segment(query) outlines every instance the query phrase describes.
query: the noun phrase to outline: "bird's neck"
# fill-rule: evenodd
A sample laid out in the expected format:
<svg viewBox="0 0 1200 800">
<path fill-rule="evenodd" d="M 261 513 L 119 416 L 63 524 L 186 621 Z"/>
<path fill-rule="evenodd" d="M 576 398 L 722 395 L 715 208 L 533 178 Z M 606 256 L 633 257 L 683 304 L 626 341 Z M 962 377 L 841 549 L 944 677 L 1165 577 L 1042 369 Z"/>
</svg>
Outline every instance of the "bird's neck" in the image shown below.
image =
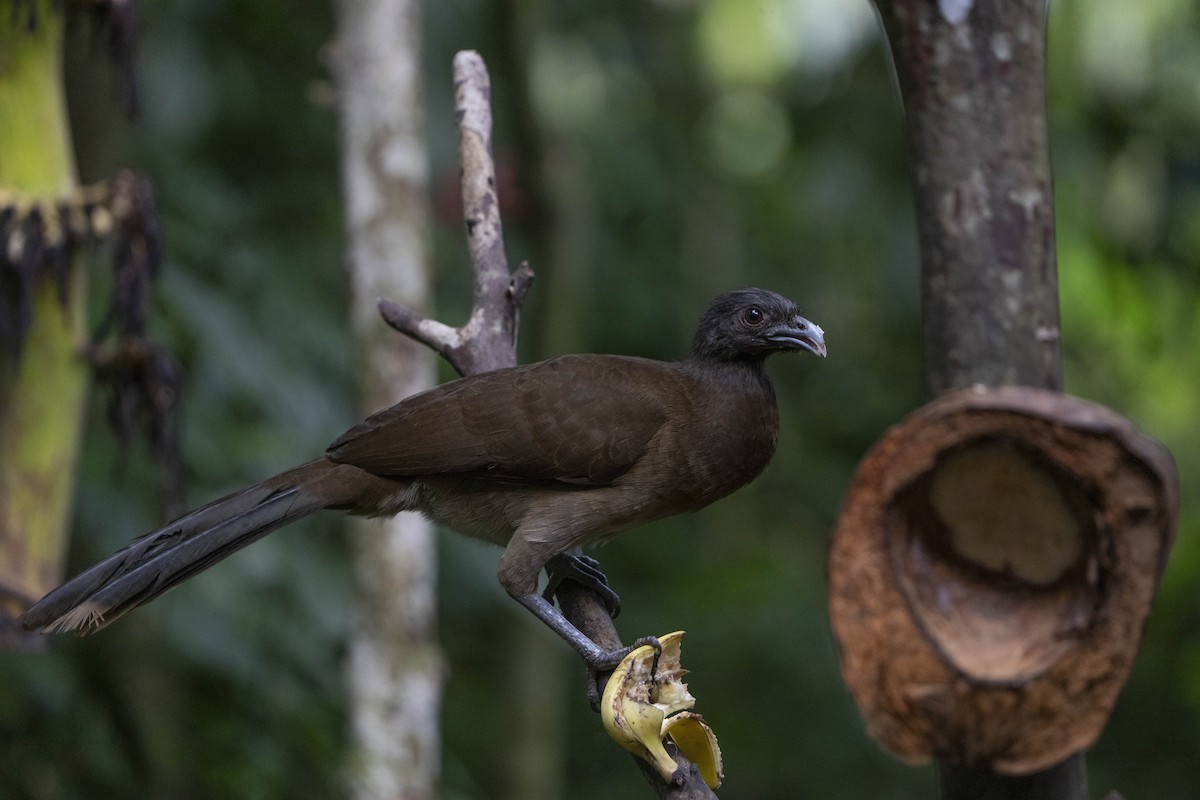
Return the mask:
<svg viewBox="0 0 1200 800">
<path fill-rule="evenodd" d="M 680 364 L 683 370 L 712 385 L 731 389 L 772 391 L 771 383 L 764 367 L 764 359 L 760 357 L 728 358 L 717 358 L 694 354 Z"/>
<path fill-rule="evenodd" d="M 694 497 L 706 504 L 735 490 L 757 477 L 770 461 L 778 443 L 778 409 L 773 388 L 761 360 L 700 359 L 692 358 L 680 365 L 699 390 L 689 395 L 693 402 L 687 413 L 686 439 L 689 444 L 681 458 L 686 462 L 687 484 Z"/>
</svg>

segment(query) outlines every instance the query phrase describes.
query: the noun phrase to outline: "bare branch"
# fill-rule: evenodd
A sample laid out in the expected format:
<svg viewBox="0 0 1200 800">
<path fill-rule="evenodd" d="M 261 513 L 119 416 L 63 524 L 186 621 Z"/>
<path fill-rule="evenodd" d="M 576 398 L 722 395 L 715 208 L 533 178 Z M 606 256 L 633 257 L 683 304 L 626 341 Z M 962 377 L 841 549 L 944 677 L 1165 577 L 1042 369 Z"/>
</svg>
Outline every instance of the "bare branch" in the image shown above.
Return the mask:
<svg viewBox="0 0 1200 800">
<path fill-rule="evenodd" d="M 385 298 L 378 300 L 379 312 L 388 325 L 441 354 L 460 374 L 467 375 L 516 365 L 516 341 L 519 313 L 535 276 L 530 266 L 524 261 L 510 274 L 504 249 L 491 140 L 490 80 L 483 60 L 475 51 L 461 51 L 455 55 L 456 117 L 459 125 L 464 219 L 474 278 L 474 305 L 467 322 L 458 329 L 427 317 L 418 311 Z M 569 581 L 560 585 L 556 595 L 565 617 L 588 637 L 607 649 L 623 646 L 600 595 Z M 695 798 L 715 798 L 694 766 L 672 749 L 685 777 L 681 785 L 666 783 L 649 765 L 637 760 L 647 780 L 659 797 L 668 800 L 691 800 Z"/>
<path fill-rule="evenodd" d="M 460 330 L 425 316 L 415 309 L 400 304 L 388 298 L 379 298 L 378 309 L 384 320 L 389 326 L 423 344 L 453 363 L 452 354 L 464 344 Z"/>
<path fill-rule="evenodd" d="M 524 262 L 511 275 L 505 255 L 492 149 L 492 118 L 490 104 L 490 80 L 483 60 L 475 51 L 460 51 L 453 60 L 456 91 L 455 111 L 459 129 L 463 206 L 468 246 L 474 275 L 473 308 L 466 324 L 456 329 L 428 318 L 419 312 L 383 298 L 379 302 L 379 310 L 388 325 L 437 351 L 461 374 L 467 375 L 515 365 L 519 312 L 533 278 L 533 270 Z"/>
</svg>

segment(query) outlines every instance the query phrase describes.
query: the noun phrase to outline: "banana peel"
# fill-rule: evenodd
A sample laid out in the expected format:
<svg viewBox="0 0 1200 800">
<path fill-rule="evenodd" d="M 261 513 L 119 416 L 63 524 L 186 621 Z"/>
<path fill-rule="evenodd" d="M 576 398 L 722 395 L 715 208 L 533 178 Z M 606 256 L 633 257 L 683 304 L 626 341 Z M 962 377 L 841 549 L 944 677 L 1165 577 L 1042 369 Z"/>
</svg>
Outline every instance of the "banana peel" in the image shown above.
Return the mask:
<svg viewBox="0 0 1200 800">
<path fill-rule="evenodd" d="M 636 648 L 618 665 L 606 684 L 601 705 L 602 720 L 606 731 L 619 745 L 651 764 L 666 782 L 677 782 L 679 766 L 665 748 L 665 739 L 669 737 L 684 756 L 698 767 L 706 784 L 715 790 L 724 776 L 720 750 L 714 733 L 699 714 L 687 710 L 697 701 L 681 678 L 688 672 L 680 666 L 680 648 L 683 631 L 676 631 L 658 638 L 662 648 L 656 670 L 654 666 L 655 649 L 649 645 Z"/>
</svg>

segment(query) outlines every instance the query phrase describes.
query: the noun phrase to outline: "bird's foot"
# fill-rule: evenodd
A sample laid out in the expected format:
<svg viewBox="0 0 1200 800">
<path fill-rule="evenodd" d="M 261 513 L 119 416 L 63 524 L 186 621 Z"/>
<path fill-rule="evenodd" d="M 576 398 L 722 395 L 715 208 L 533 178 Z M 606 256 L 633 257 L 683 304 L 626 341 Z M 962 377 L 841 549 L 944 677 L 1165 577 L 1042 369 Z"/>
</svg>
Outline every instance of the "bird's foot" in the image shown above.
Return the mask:
<svg viewBox="0 0 1200 800">
<path fill-rule="evenodd" d="M 630 646 L 599 651 L 585 658 L 589 668 L 599 672 L 612 671 L 633 651 L 644 646 L 651 646 L 655 651 L 655 656 L 652 665 L 652 674 L 657 668 L 658 660 L 661 656 L 662 646 L 658 638 L 654 636 L 646 636 L 638 639 Z"/>
<path fill-rule="evenodd" d="M 635 649 L 646 646 L 653 648 L 654 655 L 651 667 L 651 676 L 656 674 L 663 647 L 658 638 L 651 636 L 639 638 L 631 646 L 608 649 L 603 648 L 564 617 L 547 597 L 535 591 L 526 594 L 509 592 L 515 599 L 575 649 L 583 659 L 588 671 L 588 697 L 594 709 L 598 710 L 601 696 L 599 676 L 613 671 Z"/>
<path fill-rule="evenodd" d="M 553 602 L 554 595 L 562 581 L 570 580 L 598 594 L 611 618 L 616 618 L 621 610 L 620 597 L 611 587 L 597 560 L 576 551 L 559 555 L 547 564 L 548 582 L 542 596 L 548 601 Z M 619 657 L 613 666 L 621 661 Z"/>
<path fill-rule="evenodd" d="M 656 636 L 646 636 L 638 639 L 630 646 L 599 652 L 584 658 L 587 665 L 587 694 L 589 703 L 594 711 L 599 711 L 603 688 L 600 678 L 602 674 L 610 673 L 633 651 L 644 646 L 650 646 L 655 650 L 651 668 L 651 679 L 657 674 L 658 665 L 662 654 L 662 644 Z"/>
</svg>

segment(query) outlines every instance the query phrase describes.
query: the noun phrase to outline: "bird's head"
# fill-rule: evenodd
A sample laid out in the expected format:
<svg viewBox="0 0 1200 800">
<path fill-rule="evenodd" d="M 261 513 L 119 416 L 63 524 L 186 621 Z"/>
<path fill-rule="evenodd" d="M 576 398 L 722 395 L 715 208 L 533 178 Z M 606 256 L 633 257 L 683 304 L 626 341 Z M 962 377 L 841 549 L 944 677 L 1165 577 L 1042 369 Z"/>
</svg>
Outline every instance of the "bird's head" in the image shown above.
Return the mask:
<svg viewBox="0 0 1200 800">
<path fill-rule="evenodd" d="M 691 358 L 714 359 L 725 361 L 760 360 L 771 353 L 806 351 L 825 358 L 826 350 L 823 329 L 799 315 L 796 304 L 774 292 L 755 288 L 745 288 L 723 293 L 714 300 L 702 316 L 693 341 Z"/>
</svg>

